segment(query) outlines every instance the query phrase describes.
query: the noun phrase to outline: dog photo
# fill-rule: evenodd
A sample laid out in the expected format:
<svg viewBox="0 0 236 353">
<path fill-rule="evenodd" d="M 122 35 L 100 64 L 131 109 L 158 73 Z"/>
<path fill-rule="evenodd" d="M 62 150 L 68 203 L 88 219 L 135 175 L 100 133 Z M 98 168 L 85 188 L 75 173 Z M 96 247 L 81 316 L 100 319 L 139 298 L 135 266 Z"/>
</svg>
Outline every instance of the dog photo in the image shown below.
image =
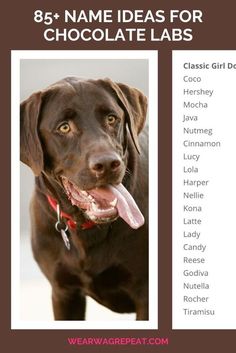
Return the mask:
<svg viewBox="0 0 236 353">
<path fill-rule="evenodd" d="M 80 321 L 93 320 L 93 312 L 87 319 L 88 302 L 91 298 L 100 305 L 115 313 L 122 315 L 133 314 L 128 320 L 149 321 L 149 157 L 148 90 L 121 78 L 103 71 L 103 75 L 88 76 L 81 72 L 82 61 L 78 60 L 78 73 L 69 71 L 69 75 L 59 76 L 59 69 L 55 80 L 25 93 L 20 103 L 20 160 L 23 166 L 31 176 L 34 186 L 30 193 L 30 205 L 21 210 L 21 217 L 27 219 L 29 227 L 27 236 L 31 239 L 32 257 L 43 275 L 50 284 L 53 321 Z M 91 60 L 91 64 L 99 69 L 99 60 Z M 40 308 L 40 297 L 34 300 Z M 27 60 L 22 64 L 27 68 Z M 21 177 L 23 183 L 28 181 Z M 115 68 L 119 67 L 118 59 Z M 114 62 L 111 63 L 114 71 Z"/>
</svg>

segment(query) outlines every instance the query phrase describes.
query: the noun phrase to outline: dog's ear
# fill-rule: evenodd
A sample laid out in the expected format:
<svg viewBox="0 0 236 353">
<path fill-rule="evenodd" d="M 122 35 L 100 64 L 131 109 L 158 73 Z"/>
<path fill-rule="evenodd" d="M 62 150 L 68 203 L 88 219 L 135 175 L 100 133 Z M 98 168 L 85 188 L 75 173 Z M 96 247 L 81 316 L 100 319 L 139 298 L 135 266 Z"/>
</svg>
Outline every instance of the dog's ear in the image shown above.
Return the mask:
<svg viewBox="0 0 236 353">
<path fill-rule="evenodd" d="M 147 99 L 145 95 L 135 88 L 132 88 L 124 84 L 113 82 L 109 79 L 104 80 L 107 82 L 115 93 L 123 109 L 125 110 L 127 122 L 131 137 L 136 148 L 139 154 L 138 134 L 141 132 L 146 120 L 147 108 Z"/>
<path fill-rule="evenodd" d="M 42 147 L 38 133 L 38 121 L 40 112 L 42 97 L 42 92 L 37 92 L 21 103 L 20 108 L 20 157 L 21 161 L 30 167 L 33 171 L 36 176 L 40 174 L 43 169 L 43 152 Z"/>
</svg>

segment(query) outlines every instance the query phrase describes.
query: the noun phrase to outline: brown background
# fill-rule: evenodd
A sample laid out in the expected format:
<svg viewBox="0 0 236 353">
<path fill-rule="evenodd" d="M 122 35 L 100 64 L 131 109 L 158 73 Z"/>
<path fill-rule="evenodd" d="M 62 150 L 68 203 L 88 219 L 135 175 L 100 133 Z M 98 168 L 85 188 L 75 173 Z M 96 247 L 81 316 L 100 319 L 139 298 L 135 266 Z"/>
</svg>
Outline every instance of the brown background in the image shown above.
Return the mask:
<svg viewBox="0 0 236 353">
<path fill-rule="evenodd" d="M 171 128 L 172 99 L 171 72 L 172 63 L 171 54 L 172 49 L 190 49 L 223 50 L 236 49 L 236 4 L 234 0 L 216 1 L 199 0 L 175 1 L 135 1 L 129 0 L 116 2 L 87 0 L 65 1 L 54 1 L 50 0 L 32 1 L 23 1 L 1 3 L 1 33 L 0 66 L 1 88 L 1 115 L 0 144 L 1 176 L 0 191 L 1 223 L 0 269 L 1 273 L 0 328 L 1 339 L 0 343 L 2 351 L 11 352 L 21 350 L 25 352 L 46 352 L 53 351 L 58 353 L 70 351 L 95 352 L 155 352 L 160 351 L 173 353 L 178 352 L 184 353 L 205 352 L 236 352 L 236 330 L 172 330 L 171 268 L 172 264 L 171 253 Z M 159 330 L 139 331 L 127 330 L 123 331 L 105 330 L 98 331 L 72 330 L 25 330 L 11 331 L 10 326 L 10 88 L 11 68 L 10 53 L 12 49 L 19 50 L 90 49 L 137 49 L 151 49 L 159 51 L 159 97 L 157 97 L 159 104 L 159 273 Z M 72 9 L 150 9 L 154 10 L 163 9 L 167 11 L 171 9 L 201 9 L 204 13 L 204 23 L 191 25 L 194 31 L 194 38 L 192 42 L 140 42 L 136 43 L 122 42 L 118 43 L 108 42 L 69 42 L 65 43 L 47 42 L 43 39 L 42 33 L 45 26 L 33 23 L 33 12 L 37 9 L 62 13 L 65 8 Z M 102 335 L 106 337 L 148 337 L 169 337 L 169 346 L 105 346 L 101 347 L 91 346 L 68 346 L 67 337 L 74 336 L 85 337 Z M 153 24 L 146 24 L 145 27 L 154 27 Z M 227 301 L 227 288 L 225 288 L 226 297 Z"/>
</svg>

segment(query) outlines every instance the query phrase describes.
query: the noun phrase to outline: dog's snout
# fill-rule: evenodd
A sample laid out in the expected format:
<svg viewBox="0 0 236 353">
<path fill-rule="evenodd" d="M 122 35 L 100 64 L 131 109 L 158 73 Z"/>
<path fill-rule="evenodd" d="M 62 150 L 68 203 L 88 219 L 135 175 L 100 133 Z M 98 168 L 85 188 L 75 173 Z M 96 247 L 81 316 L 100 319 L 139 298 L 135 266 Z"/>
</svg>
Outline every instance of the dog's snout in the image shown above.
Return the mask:
<svg viewBox="0 0 236 353">
<path fill-rule="evenodd" d="M 92 155 L 89 159 L 89 168 L 93 174 L 94 174 L 99 177 L 103 176 L 104 174 L 118 171 L 121 165 L 121 158 L 115 153 L 108 153 L 104 154 Z"/>
</svg>

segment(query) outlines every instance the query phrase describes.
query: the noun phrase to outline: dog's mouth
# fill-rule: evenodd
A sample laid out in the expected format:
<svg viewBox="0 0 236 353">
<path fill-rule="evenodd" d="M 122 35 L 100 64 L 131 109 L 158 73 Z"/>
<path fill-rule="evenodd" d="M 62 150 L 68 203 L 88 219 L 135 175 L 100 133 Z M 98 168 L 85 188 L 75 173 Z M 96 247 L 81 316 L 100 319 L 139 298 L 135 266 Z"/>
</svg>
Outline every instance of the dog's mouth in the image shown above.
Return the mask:
<svg viewBox="0 0 236 353">
<path fill-rule="evenodd" d="M 88 190 L 80 190 L 75 183 L 63 176 L 61 179 L 67 195 L 72 204 L 78 207 L 84 211 L 87 217 L 96 223 L 105 223 L 113 221 L 119 217 L 120 217 L 131 227 L 135 229 L 141 227 L 144 223 L 144 218 L 133 198 L 125 187 L 121 183 L 117 185 L 108 185 Z"/>
</svg>

